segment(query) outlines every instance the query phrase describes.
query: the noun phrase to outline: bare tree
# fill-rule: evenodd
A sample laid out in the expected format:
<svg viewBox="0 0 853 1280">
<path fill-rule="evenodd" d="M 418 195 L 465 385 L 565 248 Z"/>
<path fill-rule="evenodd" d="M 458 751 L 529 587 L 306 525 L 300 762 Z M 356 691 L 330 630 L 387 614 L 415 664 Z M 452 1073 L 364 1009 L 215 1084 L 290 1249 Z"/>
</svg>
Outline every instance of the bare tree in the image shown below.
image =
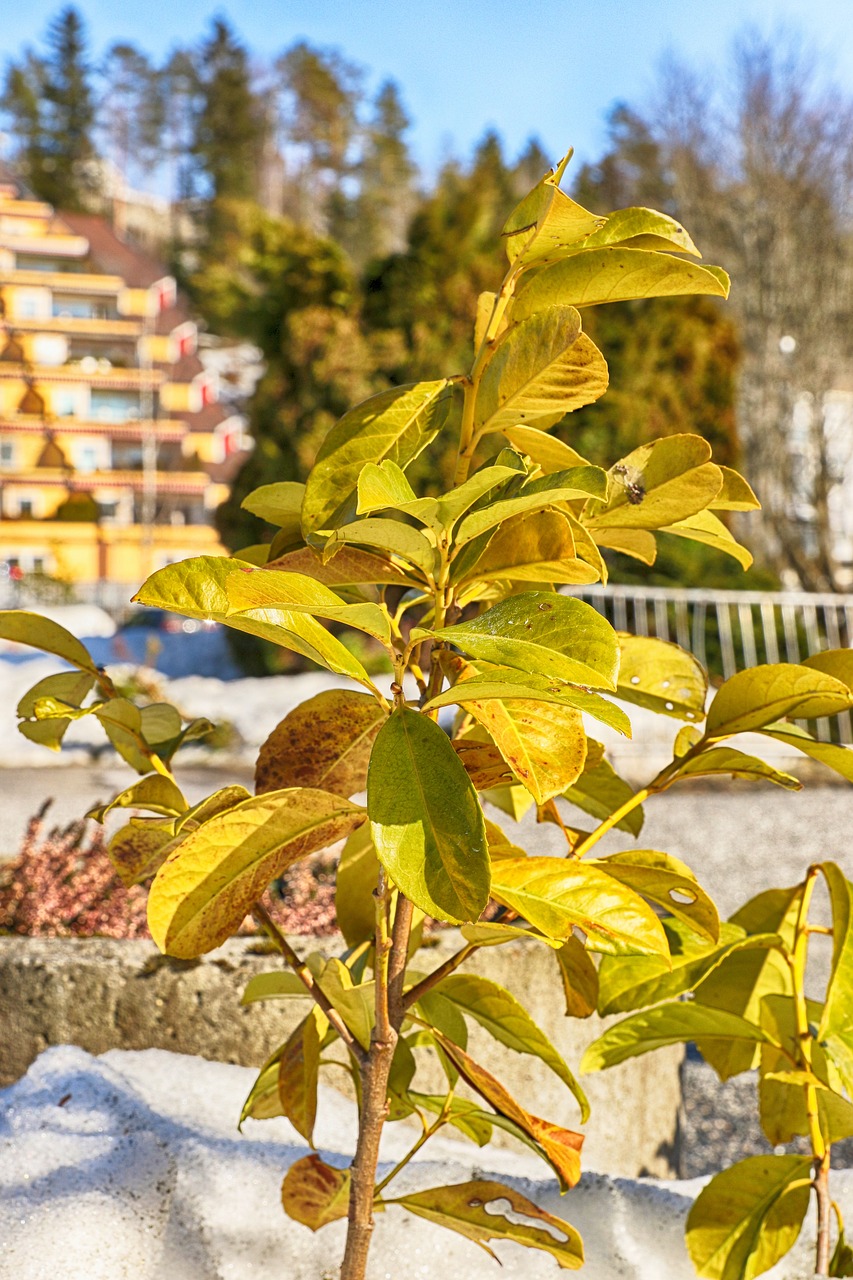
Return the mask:
<svg viewBox="0 0 853 1280">
<path fill-rule="evenodd" d="M 707 77 L 671 60 L 663 67 L 659 99 L 650 125 L 659 143 L 680 215 L 695 228 L 701 247 L 733 274 L 732 304 L 738 319 L 743 353 L 738 396 L 738 418 L 745 465 L 765 508 L 757 534 L 751 523 L 750 540 L 761 558 L 789 581 L 810 589 L 834 589 L 843 583 L 831 513 L 837 506 L 847 439 L 853 438 L 853 415 L 841 422 L 832 394 L 850 385 L 853 266 L 853 100 L 827 80 L 823 63 L 789 32 L 768 39 L 750 30 L 736 42 L 727 77 Z"/>
</svg>

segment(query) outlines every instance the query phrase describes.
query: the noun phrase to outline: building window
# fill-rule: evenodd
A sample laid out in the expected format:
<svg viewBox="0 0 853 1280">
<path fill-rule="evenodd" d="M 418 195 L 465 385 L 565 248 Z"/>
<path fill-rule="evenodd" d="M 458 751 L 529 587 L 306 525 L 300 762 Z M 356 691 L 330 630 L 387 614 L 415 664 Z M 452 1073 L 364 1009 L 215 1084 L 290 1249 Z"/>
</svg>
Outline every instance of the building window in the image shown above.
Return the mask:
<svg viewBox="0 0 853 1280">
<path fill-rule="evenodd" d="M 19 505 L 19 517 L 28 519 L 33 517 L 33 504 L 32 500 L 20 500 Z"/>
<path fill-rule="evenodd" d="M 91 394 L 91 411 L 92 421 L 99 422 L 121 423 L 140 419 L 140 398 L 138 393 L 114 390 L 93 388 Z"/>
<path fill-rule="evenodd" d="M 83 445 L 78 447 L 75 453 L 75 459 L 76 469 L 81 472 L 92 472 L 98 470 L 99 463 L 98 452 L 95 446 L 91 445 Z"/>
<path fill-rule="evenodd" d="M 0 467 L 5 468 L 13 467 L 15 463 L 15 451 L 14 442 L 7 440 L 0 440 Z"/>
</svg>

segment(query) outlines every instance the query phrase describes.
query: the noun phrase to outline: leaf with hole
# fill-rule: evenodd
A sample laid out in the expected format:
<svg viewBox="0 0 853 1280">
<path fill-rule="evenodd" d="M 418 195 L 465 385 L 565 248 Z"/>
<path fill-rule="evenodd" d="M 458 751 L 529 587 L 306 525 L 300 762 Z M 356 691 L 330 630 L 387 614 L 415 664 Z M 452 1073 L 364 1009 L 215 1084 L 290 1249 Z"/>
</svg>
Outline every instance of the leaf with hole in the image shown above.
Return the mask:
<svg viewBox="0 0 853 1280">
<path fill-rule="evenodd" d="M 713 944 L 718 942 L 720 930 L 720 921 L 715 905 L 699 884 L 690 868 L 674 855 L 654 850 L 636 850 L 632 849 L 600 859 L 588 865 L 595 865 L 649 900 L 664 908 L 669 914 L 682 921 Z"/>
<path fill-rule="evenodd" d="M 516 911 L 532 925 L 553 938 L 566 940 L 577 927 L 587 935 L 589 949 L 608 954 L 657 954 L 668 957 L 666 937 L 655 913 L 634 891 L 591 864 L 546 857 L 531 857 L 518 859 L 506 858 L 493 862 L 492 896 L 504 905 Z"/>
<path fill-rule="evenodd" d="M 540 1208 L 515 1189 L 496 1182 L 479 1179 L 471 1182 L 431 1188 L 389 1201 L 420 1217 L 457 1232 L 478 1244 L 493 1258 L 498 1258 L 485 1241 L 511 1242 L 527 1248 L 539 1249 L 553 1256 L 561 1269 L 578 1269 L 583 1265 L 584 1257 L 581 1236 L 571 1225 Z M 507 1203 L 513 1215 L 513 1220 L 496 1210 Z"/>
</svg>

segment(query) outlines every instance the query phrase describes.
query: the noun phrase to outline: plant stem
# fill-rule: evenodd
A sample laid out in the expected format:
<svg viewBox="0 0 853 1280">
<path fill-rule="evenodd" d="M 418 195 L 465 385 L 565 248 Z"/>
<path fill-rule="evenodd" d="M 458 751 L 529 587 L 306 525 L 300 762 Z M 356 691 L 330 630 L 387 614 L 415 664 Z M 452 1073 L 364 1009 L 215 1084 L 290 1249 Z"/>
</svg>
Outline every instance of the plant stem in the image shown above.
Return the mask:
<svg viewBox="0 0 853 1280">
<path fill-rule="evenodd" d="M 653 783 L 646 788 L 642 788 L 604 820 L 582 841 L 574 848 L 573 857 L 580 857 L 592 847 L 610 830 L 615 826 L 628 814 L 644 802 L 652 793 Z"/>
<path fill-rule="evenodd" d="M 451 973 L 455 971 L 469 956 L 479 949 L 478 944 L 474 943 L 468 943 L 450 957 L 434 971 L 426 976 L 409 990 L 402 999 L 404 1008 L 407 1012 L 421 997 Z"/>
<path fill-rule="evenodd" d="M 411 1160 L 423 1146 L 426 1142 L 446 1121 L 440 1115 L 432 1125 L 426 1127 L 410 1149 L 392 1169 L 377 1185 L 375 1189 L 375 1195 L 379 1196 L 384 1189 L 402 1170 Z"/>
<path fill-rule="evenodd" d="M 355 1059 L 360 1062 L 364 1060 L 365 1053 L 315 980 L 309 969 L 290 945 L 266 910 L 259 902 L 252 909 L 252 916 L 261 926 L 282 955 L 289 966 L 296 974 Z"/>
<path fill-rule="evenodd" d="M 399 893 L 392 935 L 388 936 L 388 904 L 391 889 L 382 871 L 376 891 L 377 907 L 375 939 L 376 949 L 376 1018 L 368 1054 L 361 1064 L 361 1104 L 357 1145 L 352 1166 L 347 1238 L 340 1276 L 342 1280 L 363 1280 L 374 1226 L 373 1213 L 376 1174 L 381 1136 L 388 1111 L 387 1091 L 390 1072 L 403 1015 L 401 993 L 406 964 L 413 909 L 412 904 Z"/>
<path fill-rule="evenodd" d="M 830 1229 L 832 1205 L 829 1183 L 830 1163 L 830 1149 L 828 1148 L 821 1160 L 815 1162 L 815 1168 L 813 1184 L 817 1202 L 817 1223 L 816 1276 L 829 1276 L 830 1251 Z"/>
</svg>

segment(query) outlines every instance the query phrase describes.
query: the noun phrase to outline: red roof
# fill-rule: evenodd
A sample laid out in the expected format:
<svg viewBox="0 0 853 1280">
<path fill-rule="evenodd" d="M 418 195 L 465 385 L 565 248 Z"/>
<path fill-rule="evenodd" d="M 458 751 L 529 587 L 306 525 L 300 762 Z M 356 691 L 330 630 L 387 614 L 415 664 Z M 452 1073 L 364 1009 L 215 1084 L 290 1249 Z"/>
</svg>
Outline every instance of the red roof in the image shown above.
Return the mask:
<svg viewBox="0 0 853 1280">
<path fill-rule="evenodd" d="M 84 237 L 89 241 L 90 253 L 93 262 L 100 272 L 121 277 L 129 288 L 145 288 L 169 276 L 170 272 L 164 265 L 149 255 L 120 239 L 104 218 L 93 214 L 61 212 L 60 219 L 73 233 Z"/>
</svg>

